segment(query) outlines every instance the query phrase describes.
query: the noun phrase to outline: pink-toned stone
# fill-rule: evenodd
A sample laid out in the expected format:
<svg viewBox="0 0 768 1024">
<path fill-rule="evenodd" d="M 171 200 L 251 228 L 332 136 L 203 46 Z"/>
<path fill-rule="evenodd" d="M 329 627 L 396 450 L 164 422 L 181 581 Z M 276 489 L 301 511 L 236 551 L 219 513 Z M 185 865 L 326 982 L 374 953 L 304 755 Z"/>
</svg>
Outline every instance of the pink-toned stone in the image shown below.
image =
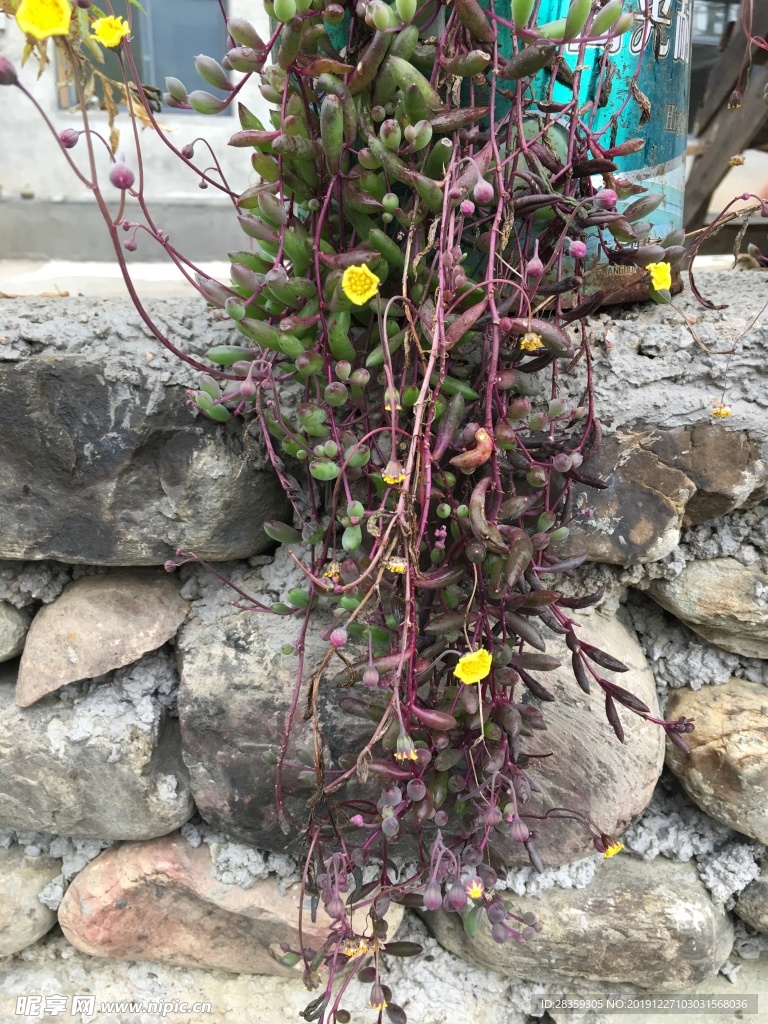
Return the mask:
<svg viewBox="0 0 768 1024">
<path fill-rule="evenodd" d="M 209 847 L 203 843 L 194 849 L 178 833 L 152 841 L 127 844 L 108 850 L 91 862 L 73 881 L 59 909 L 59 921 L 66 938 L 80 950 L 97 956 L 136 960 L 150 960 L 172 965 L 200 968 L 218 968 L 238 973 L 295 976 L 294 971 L 279 964 L 270 953 L 270 948 L 281 957 L 280 943 L 298 944 L 297 927 L 301 888 L 297 883 L 282 894 L 274 877 L 257 882 L 249 889 L 220 881 L 214 874 Z M 304 941 L 310 945 L 320 945 L 326 936 L 329 920 L 321 910 L 314 925 L 306 912 L 303 923 Z M 403 911 L 395 907 L 389 914 L 392 935 Z"/>
<path fill-rule="evenodd" d="M 82 578 L 70 584 L 54 602 L 42 608 L 32 621 L 19 668 L 16 703 L 25 708 L 70 682 L 95 677 L 138 660 L 145 653 L 157 648 L 174 636 L 187 614 L 188 604 L 179 594 L 179 582 L 162 571 L 138 569 Z"/>
</svg>

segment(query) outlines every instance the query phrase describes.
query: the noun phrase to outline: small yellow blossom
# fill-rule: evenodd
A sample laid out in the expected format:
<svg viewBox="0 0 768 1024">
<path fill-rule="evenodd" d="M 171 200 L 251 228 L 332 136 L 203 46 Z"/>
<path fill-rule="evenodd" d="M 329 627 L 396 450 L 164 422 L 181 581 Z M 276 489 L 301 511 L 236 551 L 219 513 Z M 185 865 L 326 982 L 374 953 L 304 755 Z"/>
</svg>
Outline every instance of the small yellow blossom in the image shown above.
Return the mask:
<svg viewBox="0 0 768 1024">
<path fill-rule="evenodd" d="M 465 684 L 477 684 L 489 675 L 491 667 L 492 655 L 486 649 L 481 648 L 475 651 L 462 655 L 454 668 L 454 676 Z"/>
<path fill-rule="evenodd" d="M 603 854 L 603 858 L 611 858 L 623 850 L 625 846 L 619 841 L 615 841 L 606 848 Z"/>
<path fill-rule="evenodd" d="M 116 48 L 130 32 L 130 27 L 124 18 L 112 16 L 108 16 L 96 20 L 92 23 L 93 35 L 96 41 L 109 48 Z"/>
<path fill-rule="evenodd" d="M 340 564 L 334 560 L 329 562 L 323 573 L 323 577 L 329 579 L 338 580 L 340 577 Z"/>
<path fill-rule="evenodd" d="M 355 305 L 363 305 L 377 294 L 380 280 L 366 265 L 362 264 L 349 267 L 345 270 L 342 277 L 341 286 L 344 293 Z"/>
<path fill-rule="evenodd" d="M 407 733 L 401 732 L 398 737 L 394 756 L 396 760 L 404 761 L 409 760 L 418 760 L 418 755 L 412 739 Z"/>
<path fill-rule="evenodd" d="M 406 474 L 401 464 L 398 460 L 390 460 L 382 474 L 382 478 L 385 484 L 392 486 L 404 482 Z"/>
<path fill-rule="evenodd" d="M 465 894 L 471 899 L 478 899 L 482 897 L 485 890 L 481 879 L 475 876 L 468 880 L 465 885 Z"/>
<path fill-rule="evenodd" d="M 19 27 L 26 34 L 40 40 L 53 36 L 63 36 L 69 33 L 72 11 L 70 4 L 65 0 L 22 0 L 16 14 L 16 20 Z"/>
<path fill-rule="evenodd" d="M 737 155 L 729 158 L 729 166 L 743 166 L 745 163 L 745 157 L 742 155 Z"/>
<path fill-rule="evenodd" d="M 733 415 L 731 407 L 717 401 L 709 415 L 716 418 L 727 418 Z"/>
<path fill-rule="evenodd" d="M 669 290 L 672 284 L 671 273 L 671 266 L 668 262 L 649 263 L 646 269 L 650 272 L 652 285 L 653 289 L 657 291 L 662 290 Z"/>
<path fill-rule="evenodd" d="M 536 351 L 543 346 L 540 336 L 533 332 L 527 332 L 522 338 L 520 342 L 520 348 L 524 351 Z"/>
<path fill-rule="evenodd" d="M 393 558 L 384 562 L 384 567 L 389 571 L 396 574 L 404 574 L 407 570 L 407 563 L 405 559 L 401 558 Z"/>
<path fill-rule="evenodd" d="M 351 958 L 369 953 L 371 948 L 367 940 L 363 937 L 354 936 L 344 941 L 342 949 L 342 953 L 346 956 Z"/>
</svg>

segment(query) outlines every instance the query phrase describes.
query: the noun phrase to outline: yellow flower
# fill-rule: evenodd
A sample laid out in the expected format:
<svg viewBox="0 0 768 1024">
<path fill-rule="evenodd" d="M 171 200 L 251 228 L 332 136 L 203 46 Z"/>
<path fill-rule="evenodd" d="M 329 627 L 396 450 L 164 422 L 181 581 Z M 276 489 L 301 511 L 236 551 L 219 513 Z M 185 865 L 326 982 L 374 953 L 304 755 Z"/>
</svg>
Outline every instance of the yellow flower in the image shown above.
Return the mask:
<svg viewBox="0 0 768 1024">
<path fill-rule="evenodd" d="M 745 163 L 745 157 L 742 155 L 737 155 L 729 158 L 729 166 L 743 166 Z"/>
<path fill-rule="evenodd" d="M 615 841 L 606 848 L 603 857 L 606 858 L 610 858 L 614 856 L 620 852 L 624 849 L 624 845 L 619 841 Z"/>
<path fill-rule="evenodd" d="M 709 415 L 716 418 L 724 418 L 731 417 L 733 413 L 730 406 L 717 402 Z"/>
<path fill-rule="evenodd" d="M 407 563 L 405 559 L 399 558 L 394 558 L 384 562 L 384 567 L 389 571 L 396 574 L 404 574 L 407 569 Z"/>
<path fill-rule="evenodd" d="M 652 263 L 648 264 L 646 269 L 650 272 L 653 290 L 670 290 L 672 281 L 671 278 L 671 265 L 666 262 L 661 262 L 657 263 Z"/>
<path fill-rule="evenodd" d="M 348 267 L 344 272 L 342 277 L 341 286 L 344 293 L 355 305 L 363 305 L 377 294 L 380 280 L 366 265 Z"/>
<path fill-rule="evenodd" d="M 334 580 L 338 580 L 340 577 L 340 564 L 335 560 L 331 560 L 323 573 L 323 577 Z"/>
<path fill-rule="evenodd" d="M 532 332 L 527 332 L 522 338 L 520 342 L 520 348 L 524 351 L 535 351 L 544 346 L 543 345 L 540 336 Z"/>
<path fill-rule="evenodd" d="M 396 744 L 396 749 L 394 755 L 395 759 L 400 761 L 413 760 L 418 760 L 418 755 L 412 739 L 407 733 L 401 732 L 398 737 Z"/>
<path fill-rule="evenodd" d="M 491 653 L 481 648 L 473 652 L 469 652 L 461 656 L 454 669 L 454 676 L 466 684 L 478 683 L 489 675 L 491 667 L 492 658 Z"/>
<path fill-rule="evenodd" d="M 92 23 L 93 37 L 100 43 L 109 48 L 116 48 L 130 32 L 130 27 L 124 18 L 112 16 L 108 16 L 96 20 Z"/>
<path fill-rule="evenodd" d="M 401 463 L 397 460 L 390 460 L 382 474 L 382 478 L 385 484 L 390 485 L 395 485 L 400 483 L 405 480 L 405 473 Z"/>
<path fill-rule="evenodd" d="M 53 36 L 60 36 L 69 34 L 72 11 L 70 4 L 65 0 L 23 0 L 16 13 L 16 20 L 19 27 L 26 34 L 40 40 Z"/>
<path fill-rule="evenodd" d="M 465 883 L 465 894 L 471 899 L 477 899 L 481 898 L 485 890 L 482 880 L 478 877 L 474 876 Z"/>
</svg>

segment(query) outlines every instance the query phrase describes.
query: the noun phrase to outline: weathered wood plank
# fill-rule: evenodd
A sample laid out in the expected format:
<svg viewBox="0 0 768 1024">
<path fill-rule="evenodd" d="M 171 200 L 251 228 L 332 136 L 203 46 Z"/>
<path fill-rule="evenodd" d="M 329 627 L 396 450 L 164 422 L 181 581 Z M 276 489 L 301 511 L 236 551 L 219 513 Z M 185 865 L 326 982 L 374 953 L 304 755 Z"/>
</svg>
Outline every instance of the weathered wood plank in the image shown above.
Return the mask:
<svg viewBox="0 0 768 1024">
<path fill-rule="evenodd" d="M 686 229 L 690 230 L 704 223 L 711 196 L 728 171 L 730 158 L 742 152 L 761 134 L 763 128 L 768 122 L 768 107 L 763 100 L 763 93 L 768 81 L 768 65 L 754 69 L 740 108 L 723 111 L 705 153 L 696 159 L 691 170 L 686 188 L 684 218 Z"/>
</svg>

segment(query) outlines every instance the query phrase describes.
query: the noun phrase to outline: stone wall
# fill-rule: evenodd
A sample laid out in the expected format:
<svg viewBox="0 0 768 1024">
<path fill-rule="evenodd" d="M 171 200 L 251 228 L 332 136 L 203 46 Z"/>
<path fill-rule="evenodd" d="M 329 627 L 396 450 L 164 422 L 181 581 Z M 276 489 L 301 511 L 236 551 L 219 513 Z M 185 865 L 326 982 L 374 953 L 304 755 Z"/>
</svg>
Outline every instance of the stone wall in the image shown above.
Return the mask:
<svg viewBox="0 0 768 1024">
<path fill-rule="evenodd" d="M 280 738 L 295 664 L 281 649 L 291 638 L 292 620 L 243 614 L 220 578 L 193 565 L 168 575 L 162 567 L 179 546 L 194 551 L 251 596 L 271 605 L 300 580 L 283 551 L 270 551 L 261 523 L 287 514 L 256 437 L 196 418 L 183 401 L 193 374 L 158 348 L 127 304 L 63 299 L 0 304 L 0 864 L 5 898 L 0 909 L 0 1023 L 14 1019 L 16 996 L 96 994 L 98 999 L 211 1001 L 212 1012 L 133 1010 L 81 1020 L 221 1022 L 239 1020 L 271 1024 L 294 1019 L 308 998 L 299 980 L 271 954 L 296 934 L 300 846 L 282 835 L 273 807 L 273 778 L 261 755 Z M 599 708 L 564 675 L 550 674 L 557 702 L 546 709 L 551 756 L 531 803 L 579 808 L 626 844 L 622 855 L 604 861 L 571 822 L 550 822 L 537 841 L 545 872 L 509 858 L 499 883 L 521 912 L 533 909 L 545 927 L 527 946 L 495 945 L 484 932 L 469 940 L 457 915 L 400 913 L 390 924 L 426 947 L 416 960 L 389 964 L 400 1001 L 413 1024 L 517 1024 L 542 1017 L 535 999 L 613 994 L 768 994 L 768 691 L 768 327 L 751 323 L 765 301 L 764 274 L 704 275 L 703 292 L 731 308 L 704 310 L 685 296 L 678 301 L 708 353 L 669 307 L 627 307 L 593 318 L 598 399 L 608 437 L 590 471 L 610 481 L 608 489 L 580 496 L 581 523 L 572 543 L 589 551 L 592 563 L 566 586 L 586 592 L 604 583 L 605 598 L 582 622 L 583 634 L 630 666 L 622 683 L 667 717 L 695 717 L 689 758 L 663 746 L 660 730 L 628 715 L 626 743 L 618 745 Z M 182 300 L 155 305 L 153 313 L 175 342 L 193 354 L 229 337 L 229 326 L 198 306 Z M 320 710 L 332 765 L 364 734 L 329 691 Z M 734 416 L 727 426 L 713 424 L 707 413 L 725 385 Z M 365 1021 L 365 986 L 352 984 L 347 1006 Z M 604 1019 L 550 1008 L 550 1021 Z M 296 754 L 311 753 L 310 733 L 296 736 Z"/>
</svg>

